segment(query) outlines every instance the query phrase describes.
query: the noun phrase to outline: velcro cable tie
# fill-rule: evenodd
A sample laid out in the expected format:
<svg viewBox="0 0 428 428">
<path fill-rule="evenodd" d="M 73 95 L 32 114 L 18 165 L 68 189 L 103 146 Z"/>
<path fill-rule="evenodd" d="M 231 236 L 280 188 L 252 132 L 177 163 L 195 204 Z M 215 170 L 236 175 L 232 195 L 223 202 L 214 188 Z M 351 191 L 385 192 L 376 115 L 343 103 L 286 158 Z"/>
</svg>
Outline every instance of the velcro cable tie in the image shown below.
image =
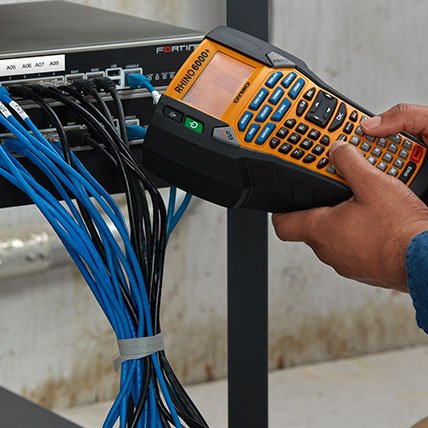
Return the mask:
<svg viewBox="0 0 428 428">
<path fill-rule="evenodd" d="M 126 361 L 140 359 L 165 349 L 163 337 L 162 333 L 157 334 L 159 335 L 145 337 L 126 339 L 121 339 L 117 340 L 120 355 L 114 360 L 114 366 L 117 373 L 122 363 Z"/>
</svg>

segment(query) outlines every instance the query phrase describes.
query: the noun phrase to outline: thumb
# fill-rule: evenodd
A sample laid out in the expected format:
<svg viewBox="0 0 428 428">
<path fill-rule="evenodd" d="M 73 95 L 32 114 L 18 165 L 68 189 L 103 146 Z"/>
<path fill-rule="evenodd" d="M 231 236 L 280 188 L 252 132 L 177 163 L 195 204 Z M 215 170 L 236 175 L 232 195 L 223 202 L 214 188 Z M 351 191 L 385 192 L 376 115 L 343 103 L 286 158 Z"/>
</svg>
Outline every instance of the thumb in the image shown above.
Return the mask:
<svg viewBox="0 0 428 428">
<path fill-rule="evenodd" d="M 394 134 L 403 131 L 428 137 L 428 107 L 406 104 L 398 104 L 385 112 L 377 116 L 365 120 L 361 122 L 361 126 L 364 132 L 365 133 L 372 136 L 384 136 Z"/>
<path fill-rule="evenodd" d="M 382 179 L 383 173 L 375 168 L 368 162 L 357 148 L 350 144 L 343 141 L 335 141 L 332 145 L 329 151 L 332 164 L 334 165 L 337 171 L 348 183 L 356 199 L 359 200 L 365 199 L 368 191 L 371 187 L 374 177 Z"/>
</svg>

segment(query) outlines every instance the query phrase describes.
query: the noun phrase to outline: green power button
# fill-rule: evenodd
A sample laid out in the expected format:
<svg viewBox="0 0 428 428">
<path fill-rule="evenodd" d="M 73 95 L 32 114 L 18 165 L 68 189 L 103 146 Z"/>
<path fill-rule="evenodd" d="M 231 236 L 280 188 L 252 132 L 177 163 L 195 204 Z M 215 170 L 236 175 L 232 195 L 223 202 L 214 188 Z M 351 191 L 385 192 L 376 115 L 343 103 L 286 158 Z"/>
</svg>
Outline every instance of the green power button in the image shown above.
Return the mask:
<svg viewBox="0 0 428 428">
<path fill-rule="evenodd" d="M 193 118 L 187 117 L 185 119 L 184 125 L 185 127 L 194 131 L 198 133 L 202 133 L 203 129 L 203 123 L 199 122 Z"/>
</svg>

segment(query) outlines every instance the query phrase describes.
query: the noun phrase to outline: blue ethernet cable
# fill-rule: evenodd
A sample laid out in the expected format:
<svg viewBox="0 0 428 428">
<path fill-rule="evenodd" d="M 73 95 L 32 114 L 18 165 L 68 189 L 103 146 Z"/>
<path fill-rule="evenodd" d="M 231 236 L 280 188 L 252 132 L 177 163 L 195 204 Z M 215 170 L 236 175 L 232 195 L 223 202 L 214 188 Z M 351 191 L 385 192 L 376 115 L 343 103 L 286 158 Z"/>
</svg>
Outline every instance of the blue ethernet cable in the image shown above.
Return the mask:
<svg viewBox="0 0 428 428">
<path fill-rule="evenodd" d="M 34 129 L 34 124 L 32 125 L 30 124 L 33 123 L 26 120 L 24 121 L 37 137 L 38 143 L 42 143 L 43 147 L 37 145 L 33 148 L 30 149 L 44 152 L 45 157 L 44 161 L 46 161 L 46 158 L 50 158 L 50 162 L 57 163 L 59 168 L 64 169 L 64 173 L 67 174 L 71 173 L 72 177 L 70 179 L 77 178 L 68 168 L 68 164 L 62 165 L 61 162 L 58 162 L 58 154 L 61 161 L 64 162 L 62 158 L 62 153 L 58 153 L 58 146 L 54 147 L 56 150 L 56 154 L 55 158 L 52 158 L 52 145 L 45 140 L 41 133 L 37 133 Z M 169 394 L 161 372 L 159 374 L 160 368 L 157 359 L 157 355 L 152 355 L 153 366 L 154 366 L 157 376 L 159 384 L 164 395 L 165 400 L 167 404 L 170 409 L 172 417 L 177 427 L 180 427 L 181 425 L 180 421 L 179 421 L 172 403 L 170 400 Z M 170 224 L 173 220 L 174 228 L 178 221 L 182 216 L 190 201 L 190 195 L 186 195 L 185 199 L 175 214 L 170 214 Z M 91 186 L 88 187 L 86 183 L 78 180 L 79 185 L 79 189 L 73 189 L 83 197 L 88 198 L 87 191 L 91 194 L 96 186 L 91 187 Z M 120 210 L 115 211 L 114 207 L 117 205 L 111 200 L 109 200 L 110 196 L 107 194 L 108 198 L 103 198 L 109 209 L 110 209 L 109 214 L 111 214 L 114 212 L 116 219 L 121 219 L 122 221 L 118 221 L 123 225 L 123 219 L 121 215 L 117 215 Z M 84 168 L 81 164 L 78 168 L 81 175 L 83 172 L 88 180 L 84 181 L 90 181 L 91 176 Z M 160 422 L 159 413 L 156 407 L 157 416 L 154 420 L 152 417 L 153 424 L 153 428 L 156 428 L 156 424 L 160 426 Z M 142 279 L 141 273 L 138 268 L 135 272 L 137 281 Z M 113 267 L 112 261 L 110 257 L 111 253 L 109 251 L 109 260 L 108 265 L 111 271 Z M 143 289 L 142 295 L 144 303 L 146 303 L 147 295 L 145 295 L 145 289 Z M 131 256 L 130 262 L 133 268 L 135 268 L 135 259 Z M 150 316 L 147 319 L 149 324 L 148 329 L 148 334 L 150 334 L 151 324 Z M 122 395 L 125 396 L 129 390 L 127 383 Z M 145 314 L 144 314 L 147 318 L 147 306 L 143 304 Z M 105 426 L 111 426 L 109 423 L 107 417 Z M 18 134 L 14 132 L 15 135 L 22 138 L 22 133 L 20 136 L 18 130 Z M 147 417 L 147 411 L 142 415 L 144 415 L 144 421 Z M 153 404 L 156 403 L 150 399 L 152 397 L 149 397 L 149 402 Z M 30 142 L 35 143 L 34 141 L 31 141 L 33 138 L 30 134 Z M 114 408 L 112 408 L 110 413 L 118 414 L 116 412 L 112 412 Z M 117 398 L 117 401 L 120 402 L 120 394 Z M 76 260 L 76 264 L 80 264 L 79 259 Z M 106 197 L 106 191 L 105 194 L 98 197 Z M 99 205 L 103 205 L 103 210 L 105 210 L 106 206 L 102 204 Z M 153 393 L 153 388 L 152 384 L 150 389 Z M 103 189 L 100 185 L 97 190 Z M 41 163 L 37 160 L 39 168 Z M 28 139 L 25 139 L 26 143 L 28 143 Z M 122 229 L 115 224 L 118 229 Z M 68 249 L 67 245 L 65 241 L 66 248 Z M 13 132 L 14 130 L 7 128 Z M 91 279 L 89 278 L 88 285 Z M 120 294 L 115 296 L 120 297 Z M 95 184 L 93 181 L 91 184 Z M 127 379 L 131 379 L 129 376 Z M 0 171 L 3 173 L 5 171 Z M 144 281 L 142 283 L 144 286 Z M 122 404 L 124 401 L 122 399 Z M 35 159 L 33 156 L 33 160 Z M 51 178 L 55 176 L 51 176 Z M 123 258 L 121 261 L 123 262 Z M 171 211 L 168 212 L 171 213 Z M 126 241 L 125 244 L 126 247 Z M 129 274 L 129 272 L 126 273 Z"/>
<path fill-rule="evenodd" d="M 160 380 L 160 385 L 162 389 L 164 389 L 163 386 L 165 385 L 162 385 L 162 378 L 159 379 L 159 375 L 158 377 L 159 382 Z M 156 368 L 156 362 L 155 360 L 154 364 L 155 370 Z M 171 412 L 173 416 L 173 414 L 175 412 Z M 13 131 L 13 129 L 10 129 L 9 127 L 9 129 Z M 120 399 L 120 396 L 117 398 Z M 156 371 L 158 371 L 157 369 Z M 167 396 L 166 398 L 168 398 Z M 177 426 L 179 426 L 178 424 Z"/>
</svg>

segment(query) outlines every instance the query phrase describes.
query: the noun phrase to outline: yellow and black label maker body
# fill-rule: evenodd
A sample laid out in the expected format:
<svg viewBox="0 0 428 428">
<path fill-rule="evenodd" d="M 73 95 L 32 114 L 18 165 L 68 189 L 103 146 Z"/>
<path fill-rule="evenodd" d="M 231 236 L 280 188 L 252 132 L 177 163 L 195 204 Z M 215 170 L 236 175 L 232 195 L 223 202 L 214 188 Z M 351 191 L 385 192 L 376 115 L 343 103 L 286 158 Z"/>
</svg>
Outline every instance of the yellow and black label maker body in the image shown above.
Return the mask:
<svg viewBox="0 0 428 428">
<path fill-rule="evenodd" d="M 199 197 L 227 207 L 241 207 L 276 212 L 283 212 L 336 204 L 350 197 L 351 192 L 345 180 L 337 174 L 328 157 L 329 145 L 336 140 L 344 140 L 358 148 L 373 167 L 402 181 L 421 197 L 428 187 L 427 147 L 418 138 L 403 133 L 379 138 L 363 134 L 360 124 L 363 118 L 372 114 L 327 85 L 310 70 L 302 60 L 263 41 L 236 30 L 222 26 L 210 32 L 182 66 L 160 100 L 153 115 L 143 147 L 145 165 L 160 178 Z"/>
</svg>

